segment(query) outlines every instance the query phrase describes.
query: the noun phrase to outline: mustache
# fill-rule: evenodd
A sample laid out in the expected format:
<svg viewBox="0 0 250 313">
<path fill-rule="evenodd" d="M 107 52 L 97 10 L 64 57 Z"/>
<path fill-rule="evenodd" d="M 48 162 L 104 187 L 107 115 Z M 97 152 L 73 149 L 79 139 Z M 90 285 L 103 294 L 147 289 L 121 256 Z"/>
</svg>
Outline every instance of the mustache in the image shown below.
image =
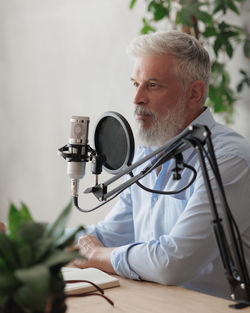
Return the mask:
<svg viewBox="0 0 250 313">
<path fill-rule="evenodd" d="M 147 116 L 151 116 L 156 120 L 158 120 L 157 116 L 151 111 L 148 109 L 142 106 L 137 106 L 136 108 L 135 106 L 134 115 L 139 114 L 145 115 Z"/>
</svg>

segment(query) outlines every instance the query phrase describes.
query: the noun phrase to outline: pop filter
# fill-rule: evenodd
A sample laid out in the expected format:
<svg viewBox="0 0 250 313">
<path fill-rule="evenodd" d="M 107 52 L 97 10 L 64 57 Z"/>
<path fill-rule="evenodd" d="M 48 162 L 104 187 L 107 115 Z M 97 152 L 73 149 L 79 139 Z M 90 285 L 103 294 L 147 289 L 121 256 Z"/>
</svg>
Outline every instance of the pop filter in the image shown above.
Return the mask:
<svg viewBox="0 0 250 313">
<path fill-rule="evenodd" d="M 130 126 L 126 119 L 120 114 L 116 112 L 109 111 L 105 113 L 101 116 L 97 122 L 94 133 L 94 141 L 95 149 L 98 155 L 104 155 L 105 161 L 103 167 L 106 171 L 112 174 L 116 174 L 120 171 L 124 169 L 131 164 L 134 154 L 134 139 L 132 131 Z"/>
</svg>

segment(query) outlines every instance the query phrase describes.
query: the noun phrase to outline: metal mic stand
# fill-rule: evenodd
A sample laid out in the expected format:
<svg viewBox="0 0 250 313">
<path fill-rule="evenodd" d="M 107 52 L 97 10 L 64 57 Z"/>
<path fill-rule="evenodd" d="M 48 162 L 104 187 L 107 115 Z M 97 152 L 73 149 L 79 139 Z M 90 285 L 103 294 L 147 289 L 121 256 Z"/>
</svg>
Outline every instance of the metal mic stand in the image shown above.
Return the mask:
<svg viewBox="0 0 250 313">
<path fill-rule="evenodd" d="M 221 202 L 225 220 L 225 223 L 230 240 L 230 245 L 225 233 L 223 226 L 223 220 L 219 216 L 213 192 L 203 151 L 204 151 L 203 145 L 196 140 L 198 139 L 194 137 L 193 144 L 197 151 L 206 188 L 213 218 L 212 222 L 216 239 L 226 276 L 231 288 L 231 299 L 238 303 L 229 306 L 237 309 L 247 307 L 245 306 L 250 306 L 250 281 L 246 263 L 240 234 L 227 202 L 220 174 L 211 139 L 211 133 L 207 127 L 206 144 L 208 151 L 207 157 L 208 157 L 210 165 L 215 177 L 218 187 L 220 200 Z"/>
<path fill-rule="evenodd" d="M 109 185 L 124 175 L 129 174 L 132 170 L 150 159 L 160 153 L 165 155 L 161 158 L 161 162 L 157 162 L 157 166 L 159 166 L 168 160 L 174 157 L 192 146 L 196 149 L 201 167 L 202 173 L 204 180 L 213 218 L 212 222 L 215 235 L 226 277 L 231 287 L 231 298 L 238 303 L 230 306 L 239 309 L 250 305 L 250 281 L 243 250 L 240 234 L 227 202 L 220 174 L 211 139 L 211 134 L 209 130 L 206 126 L 198 125 L 194 125 L 172 142 L 160 148 L 148 156 L 132 165 L 106 182 L 87 189 L 85 192 L 92 192 L 101 201 L 106 200 L 113 195 L 127 188 L 134 183 L 147 174 L 156 167 L 153 163 L 144 170 L 124 183 L 109 192 L 106 190 Z M 219 215 L 211 185 L 207 166 L 204 154 L 205 153 L 218 186 L 219 194 L 224 216 L 224 220 Z M 223 227 L 223 220 L 225 224 L 230 241 L 228 240 Z M 205 150 L 204 145 L 206 145 L 207 151 Z"/>
</svg>

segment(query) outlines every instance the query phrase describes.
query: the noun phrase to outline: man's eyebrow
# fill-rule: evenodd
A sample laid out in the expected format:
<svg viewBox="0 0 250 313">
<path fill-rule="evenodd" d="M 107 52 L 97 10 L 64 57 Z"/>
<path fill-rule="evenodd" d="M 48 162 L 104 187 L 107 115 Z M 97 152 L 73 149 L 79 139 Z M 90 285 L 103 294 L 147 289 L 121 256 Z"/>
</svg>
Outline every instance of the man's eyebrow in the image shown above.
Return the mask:
<svg viewBox="0 0 250 313">
<path fill-rule="evenodd" d="M 160 82 L 160 80 L 155 78 L 149 78 L 148 81 L 151 81 Z"/>
<path fill-rule="evenodd" d="M 161 81 L 155 78 L 150 78 L 146 81 L 152 81 L 159 82 Z M 131 76 L 130 81 L 134 82 L 137 80 L 135 79 L 132 77 Z"/>
</svg>

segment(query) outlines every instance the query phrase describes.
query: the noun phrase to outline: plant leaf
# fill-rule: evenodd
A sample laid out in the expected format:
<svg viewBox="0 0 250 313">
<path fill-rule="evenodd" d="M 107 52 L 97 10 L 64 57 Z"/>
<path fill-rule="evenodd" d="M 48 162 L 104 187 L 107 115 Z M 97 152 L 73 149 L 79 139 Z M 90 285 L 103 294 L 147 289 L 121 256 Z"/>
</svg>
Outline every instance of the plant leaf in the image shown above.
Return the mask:
<svg viewBox="0 0 250 313">
<path fill-rule="evenodd" d="M 9 273 L 1 273 L 0 278 L 0 297 L 7 296 L 11 297 L 10 296 L 16 291 L 16 289 L 20 284 L 20 282 L 15 278 L 13 274 Z"/>
<path fill-rule="evenodd" d="M 223 38 L 220 37 L 222 36 L 217 36 L 217 37 L 214 43 L 214 46 L 213 46 L 216 56 L 218 56 L 218 52 L 221 47 L 222 47 L 223 43 Z"/>
<path fill-rule="evenodd" d="M 30 246 L 26 243 L 21 243 L 23 244 L 18 245 L 16 251 L 19 257 L 19 266 L 20 268 L 24 268 L 30 266 L 32 263 L 32 250 Z"/>
<path fill-rule="evenodd" d="M 16 234 L 22 225 L 28 222 L 32 222 L 34 220 L 33 219 L 27 207 L 23 202 L 21 205 L 21 209 L 19 210 L 16 208 L 14 204 L 12 204 L 10 205 L 9 214 L 9 225 L 8 225 L 10 233 L 10 237 L 13 238 L 17 235 Z"/>
<path fill-rule="evenodd" d="M 15 242 L 17 247 L 16 250 L 19 257 L 20 267 L 27 267 L 36 262 L 37 262 L 36 256 L 37 250 L 40 250 L 40 247 L 43 241 L 44 239 L 45 241 L 44 234 L 45 230 L 47 226 L 46 224 L 30 222 L 27 222 L 21 226 L 19 230 L 16 234 Z M 52 239 L 49 240 L 52 241 Z"/>
<path fill-rule="evenodd" d="M 7 235 L 1 232 L 0 233 L 0 257 L 1 257 L 5 260 L 7 265 L 11 268 L 14 269 L 19 266 L 19 261 L 17 255 L 15 251 L 15 244 L 11 239 L 7 237 Z"/>
<path fill-rule="evenodd" d="M 60 267 L 65 265 L 69 263 L 71 261 L 77 258 L 85 258 L 81 256 L 80 255 L 78 251 L 79 250 L 74 250 L 70 251 L 66 250 L 57 250 L 49 257 L 43 262 L 49 267 L 60 266 Z"/>
<path fill-rule="evenodd" d="M 221 0 L 215 0 L 214 3 L 214 7 L 213 12 L 214 14 L 220 11 L 221 10 L 223 10 L 224 15 L 225 14 L 224 7 L 222 3 L 221 4 Z"/>
<path fill-rule="evenodd" d="M 14 296 L 15 301 L 22 307 L 23 307 L 32 311 L 37 310 L 45 311 L 44 310 L 47 300 L 49 293 L 50 288 L 49 287 L 50 275 L 48 267 L 44 265 L 36 265 L 32 267 L 25 269 L 19 269 L 14 272 L 15 277 L 23 283 L 23 286 L 18 289 Z"/>
<path fill-rule="evenodd" d="M 47 224 L 42 223 L 28 222 L 27 222 L 20 228 L 17 234 L 18 236 L 18 241 L 22 241 L 27 243 L 32 246 L 34 246 L 36 245 L 36 241 L 40 239 L 42 236 L 43 238 L 47 227 Z"/>
<path fill-rule="evenodd" d="M 47 295 L 37 293 L 37 291 L 33 289 L 33 287 L 29 285 L 22 285 L 16 292 L 13 297 L 14 301 L 18 304 L 18 306 L 22 308 L 23 312 L 45 312 L 46 305 L 48 300 L 48 294 L 45 294 Z"/>
<path fill-rule="evenodd" d="M 39 264 L 28 268 L 22 269 L 17 269 L 14 273 L 14 274 L 22 283 L 32 285 L 34 288 L 43 290 L 44 288 L 48 289 L 49 273 L 48 267 L 44 265 Z"/>
<path fill-rule="evenodd" d="M 37 246 L 34 252 L 34 262 L 38 263 L 43 262 L 43 259 L 46 258 L 47 254 L 48 256 L 49 254 L 55 246 L 54 243 L 53 238 L 40 238 L 40 240 L 37 240 Z"/>
<path fill-rule="evenodd" d="M 168 10 L 160 3 L 155 2 L 157 1 L 151 1 L 149 5 L 148 6 L 148 11 L 153 13 L 154 19 L 156 21 L 158 21 L 162 19 L 166 16 L 168 16 Z"/>
<path fill-rule="evenodd" d="M 227 4 L 230 9 L 238 15 L 240 14 L 239 10 L 232 0 L 227 0 Z"/>
<path fill-rule="evenodd" d="M 197 19 L 201 20 L 203 23 L 211 26 L 213 25 L 213 21 L 212 16 L 208 13 L 204 11 L 197 10 L 195 15 Z"/>
<path fill-rule="evenodd" d="M 203 31 L 203 36 L 205 37 L 209 37 L 216 36 L 217 32 L 216 34 L 216 29 L 212 26 L 207 26 L 204 32 Z"/>
<path fill-rule="evenodd" d="M 239 14 L 240 13 L 237 7 L 232 0 L 215 0 L 213 4 L 214 4 L 214 8 L 213 13 L 220 12 L 218 11 L 223 11 L 223 14 L 226 14 L 227 10 L 230 9 L 237 14 Z"/>
<path fill-rule="evenodd" d="M 187 11 L 189 10 L 181 9 L 182 10 L 178 11 L 176 18 L 177 23 L 180 24 L 186 25 L 188 26 L 192 26 L 191 18 L 192 14 L 192 12 Z"/>
<path fill-rule="evenodd" d="M 71 212 L 72 205 L 72 201 L 69 202 L 69 203 L 53 223 L 48 225 L 46 230 L 45 235 L 51 237 L 55 239 L 57 239 L 63 235 L 66 224 L 68 220 L 69 216 Z"/>
<path fill-rule="evenodd" d="M 228 41 L 226 41 L 225 44 L 227 55 L 230 57 L 228 58 L 232 58 L 233 54 L 233 48 L 230 42 Z"/>
<path fill-rule="evenodd" d="M 245 57 L 250 58 L 250 39 L 246 39 L 244 43 L 243 50 Z"/>
<path fill-rule="evenodd" d="M 147 18 L 143 18 L 142 20 L 143 24 L 143 26 L 141 30 L 141 34 L 148 34 L 150 32 L 154 32 L 157 30 L 153 27 L 152 27 L 146 19 Z"/>
<path fill-rule="evenodd" d="M 130 9 L 134 9 L 133 8 L 137 0 L 131 0 L 129 7 Z"/>
<path fill-rule="evenodd" d="M 67 230 L 63 236 L 58 239 L 56 243 L 56 247 L 61 248 L 65 248 L 73 244 L 77 233 L 84 230 L 84 227 L 81 226 L 76 229 L 71 229 Z"/>
<path fill-rule="evenodd" d="M 250 76 L 248 76 L 247 72 L 241 69 L 240 72 L 242 77 L 243 77 L 237 85 L 237 92 L 241 92 L 242 91 L 244 86 L 247 85 L 249 88 L 250 86 Z"/>
<path fill-rule="evenodd" d="M 5 273 L 13 271 L 12 270 L 12 269 L 7 263 L 5 258 L 1 257 L 0 258 L 0 276 L 1 274 L 1 273 Z"/>
</svg>

